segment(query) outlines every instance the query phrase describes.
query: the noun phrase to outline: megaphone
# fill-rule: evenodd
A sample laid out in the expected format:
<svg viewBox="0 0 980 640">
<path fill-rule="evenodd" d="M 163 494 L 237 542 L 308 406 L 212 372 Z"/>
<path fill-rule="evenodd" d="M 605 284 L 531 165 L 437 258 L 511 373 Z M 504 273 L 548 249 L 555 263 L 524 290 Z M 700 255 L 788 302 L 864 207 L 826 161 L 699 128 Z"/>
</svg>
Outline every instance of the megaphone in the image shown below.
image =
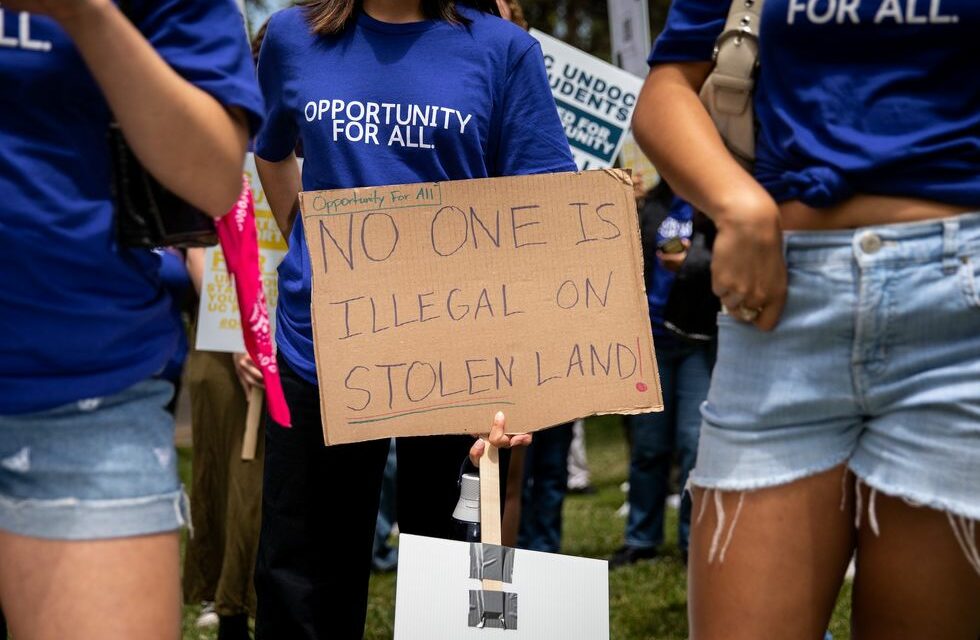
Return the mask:
<svg viewBox="0 0 980 640">
<path fill-rule="evenodd" d="M 460 539 L 471 542 L 480 542 L 480 479 L 478 474 L 466 473 L 461 476 L 460 483 L 460 496 L 452 516 L 456 520 Z"/>
</svg>

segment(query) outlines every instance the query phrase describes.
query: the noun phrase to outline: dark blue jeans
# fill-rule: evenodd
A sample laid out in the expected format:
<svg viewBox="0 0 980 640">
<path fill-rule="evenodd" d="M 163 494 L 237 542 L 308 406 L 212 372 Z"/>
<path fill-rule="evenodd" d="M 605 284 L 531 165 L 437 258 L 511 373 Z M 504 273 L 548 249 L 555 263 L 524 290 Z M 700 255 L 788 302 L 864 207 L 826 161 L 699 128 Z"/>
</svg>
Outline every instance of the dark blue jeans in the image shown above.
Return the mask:
<svg viewBox="0 0 980 640">
<path fill-rule="evenodd" d="M 632 441 L 629 477 L 630 487 L 628 499 L 630 507 L 626 530 L 626 544 L 631 547 L 649 548 L 662 546 L 664 539 L 664 512 L 666 499 L 669 493 L 670 472 L 674 451 L 680 455 L 680 483 L 683 487 L 695 462 L 701 421 L 700 405 L 706 398 L 716 351 L 714 343 L 707 346 L 664 342 L 657 343 L 656 352 L 665 407 L 664 412 L 643 414 L 627 417 Z M 691 514 L 690 496 L 682 492 L 678 537 L 681 550 L 687 552 Z"/>
<path fill-rule="evenodd" d="M 571 422 L 553 428 L 535 433 L 525 458 L 524 477 L 518 547 L 528 550 L 559 553 L 561 538 L 563 501 L 567 491 L 568 468 L 567 461 L 573 435 Z"/>
<path fill-rule="evenodd" d="M 372 566 L 375 570 L 384 571 L 393 570 L 397 564 L 397 548 L 389 547 L 387 542 L 397 518 L 396 509 L 396 495 L 397 459 L 395 442 L 393 439 L 390 445 L 382 482 L 380 502 L 376 526 L 372 562 Z"/>
</svg>

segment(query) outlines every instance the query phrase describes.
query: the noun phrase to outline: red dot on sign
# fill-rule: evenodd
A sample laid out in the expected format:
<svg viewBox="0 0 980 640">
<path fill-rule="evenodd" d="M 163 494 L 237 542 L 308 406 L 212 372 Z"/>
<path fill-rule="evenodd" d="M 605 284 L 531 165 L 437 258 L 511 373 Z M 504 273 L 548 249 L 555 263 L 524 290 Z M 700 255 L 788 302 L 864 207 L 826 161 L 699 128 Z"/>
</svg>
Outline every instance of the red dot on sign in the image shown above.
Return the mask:
<svg viewBox="0 0 980 640">
<path fill-rule="evenodd" d="M 648 386 L 646 383 L 642 382 L 637 382 L 635 386 L 638 391 L 641 392 L 645 392 L 648 390 Z"/>
</svg>

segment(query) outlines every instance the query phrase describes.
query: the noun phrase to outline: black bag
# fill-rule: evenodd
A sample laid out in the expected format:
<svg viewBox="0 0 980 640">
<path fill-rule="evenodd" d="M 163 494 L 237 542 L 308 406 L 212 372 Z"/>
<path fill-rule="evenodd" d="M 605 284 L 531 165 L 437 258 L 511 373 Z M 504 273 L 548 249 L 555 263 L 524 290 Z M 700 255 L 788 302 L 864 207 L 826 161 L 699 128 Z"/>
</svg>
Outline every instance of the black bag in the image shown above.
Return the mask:
<svg viewBox="0 0 980 640">
<path fill-rule="evenodd" d="M 717 336 L 717 314 L 721 308 L 720 299 L 712 292 L 711 273 L 711 258 L 716 229 L 710 219 L 700 212 L 695 212 L 691 242 L 686 258 L 676 276 L 663 311 L 664 325 L 671 333 L 685 340 L 702 343 L 714 340 Z"/>
<path fill-rule="evenodd" d="M 218 241 L 214 220 L 209 216 L 162 186 L 142 165 L 136 158 L 117 125 L 113 123 L 110 127 L 108 135 L 112 162 L 112 181 L 116 220 L 117 240 L 121 247 L 153 248 L 163 246 L 184 247 L 214 246 Z"/>
<path fill-rule="evenodd" d="M 115 207 L 117 242 L 121 247 L 152 248 L 164 246 L 183 247 L 214 246 L 218 241 L 214 219 L 162 186 L 141 164 L 125 139 L 117 123 L 113 121 L 110 125 L 107 136 L 112 166 L 112 190 Z M 131 19 L 130 3 L 124 0 L 118 6 Z"/>
</svg>

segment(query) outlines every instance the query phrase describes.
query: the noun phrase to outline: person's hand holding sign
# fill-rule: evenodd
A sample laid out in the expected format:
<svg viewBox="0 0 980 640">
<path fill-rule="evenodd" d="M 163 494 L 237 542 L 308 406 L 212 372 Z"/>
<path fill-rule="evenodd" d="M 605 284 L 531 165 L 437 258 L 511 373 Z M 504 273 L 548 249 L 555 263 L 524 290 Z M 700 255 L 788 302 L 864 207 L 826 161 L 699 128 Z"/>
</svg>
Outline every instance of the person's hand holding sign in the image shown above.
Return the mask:
<svg viewBox="0 0 980 640">
<path fill-rule="evenodd" d="M 264 381 L 262 372 L 247 353 L 237 353 L 232 356 L 236 374 L 246 396 L 249 395 L 253 387 L 264 388 Z"/>
<path fill-rule="evenodd" d="M 479 462 L 485 450 L 487 441 L 498 448 L 510 448 L 530 445 L 532 441 L 532 434 L 519 434 L 509 435 L 505 434 L 506 420 L 503 411 L 498 411 L 494 418 L 489 435 L 477 439 L 471 448 L 469 454 L 471 461 L 475 466 L 479 466 Z"/>
</svg>

